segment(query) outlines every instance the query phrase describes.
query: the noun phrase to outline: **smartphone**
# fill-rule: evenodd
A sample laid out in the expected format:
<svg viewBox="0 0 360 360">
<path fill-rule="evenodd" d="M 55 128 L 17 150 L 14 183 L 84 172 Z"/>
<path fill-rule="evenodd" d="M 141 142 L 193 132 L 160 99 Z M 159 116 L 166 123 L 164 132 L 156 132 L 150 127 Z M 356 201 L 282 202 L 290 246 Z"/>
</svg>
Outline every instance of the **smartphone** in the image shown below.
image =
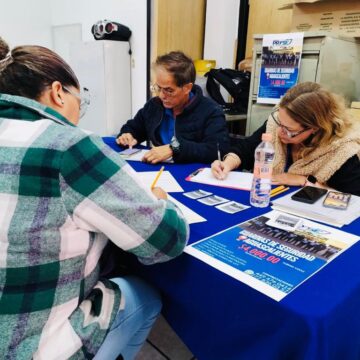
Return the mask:
<svg viewBox="0 0 360 360">
<path fill-rule="evenodd" d="M 323 195 L 327 193 L 327 190 L 322 188 L 314 187 L 310 186 L 306 186 L 291 196 L 292 199 L 296 201 L 304 202 L 305 203 L 312 204 L 319 200 Z"/>
<path fill-rule="evenodd" d="M 141 151 L 141 149 L 133 148 L 132 149 L 128 148 L 129 149 L 126 149 L 120 152 L 119 154 L 125 156 L 129 156 Z"/>
<path fill-rule="evenodd" d="M 351 195 L 351 194 L 339 192 L 331 191 L 329 191 L 325 199 L 324 198 L 323 206 L 338 209 L 346 210 L 350 201 Z"/>
</svg>

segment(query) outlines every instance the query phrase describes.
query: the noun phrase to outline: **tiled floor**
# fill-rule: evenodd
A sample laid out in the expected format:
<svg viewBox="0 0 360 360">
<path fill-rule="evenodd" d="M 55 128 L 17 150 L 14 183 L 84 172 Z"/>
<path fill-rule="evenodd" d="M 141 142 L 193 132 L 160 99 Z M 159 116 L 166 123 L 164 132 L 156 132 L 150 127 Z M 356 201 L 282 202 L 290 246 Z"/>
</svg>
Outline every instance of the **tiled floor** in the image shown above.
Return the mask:
<svg viewBox="0 0 360 360">
<path fill-rule="evenodd" d="M 176 334 L 162 316 L 160 316 L 153 328 L 149 336 L 147 341 L 137 356 L 135 360 L 195 360 L 195 358 L 186 346 Z"/>
</svg>

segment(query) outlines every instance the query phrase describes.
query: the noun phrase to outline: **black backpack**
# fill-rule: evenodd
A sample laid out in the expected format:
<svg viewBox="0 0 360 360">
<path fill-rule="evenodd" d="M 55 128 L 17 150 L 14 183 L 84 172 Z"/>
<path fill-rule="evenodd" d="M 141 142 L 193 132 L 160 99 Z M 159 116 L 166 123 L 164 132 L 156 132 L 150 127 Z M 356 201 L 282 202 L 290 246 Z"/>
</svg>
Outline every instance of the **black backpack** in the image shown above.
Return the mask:
<svg viewBox="0 0 360 360">
<path fill-rule="evenodd" d="M 204 75 L 207 76 L 206 89 L 211 98 L 221 105 L 225 112 L 229 114 L 233 114 L 246 113 L 248 104 L 250 84 L 251 73 L 232 69 L 212 69 Z M 233 98 L 233 102 L 226 102 L 223 97 L 220 91 L 220 84 L 224 87 Z"/>
</svg>

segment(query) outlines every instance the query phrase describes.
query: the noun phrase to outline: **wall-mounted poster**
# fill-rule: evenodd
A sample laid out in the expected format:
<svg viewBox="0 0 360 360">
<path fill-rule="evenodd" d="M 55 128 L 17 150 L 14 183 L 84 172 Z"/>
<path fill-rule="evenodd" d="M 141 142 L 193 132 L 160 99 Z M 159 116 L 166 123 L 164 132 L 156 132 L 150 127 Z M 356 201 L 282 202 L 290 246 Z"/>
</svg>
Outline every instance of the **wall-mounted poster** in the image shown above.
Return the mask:
<svg viewBox="0 0 360 360">
<path fill-rule="evenodd" d="M 263 39 L 260 77 L 257 101 L 258 103 L 277 104 L 286 91 L 297 83 L 303 43 L 303 33 L 284 33 L 280 34 L 264 34 Z"/>
</svg>

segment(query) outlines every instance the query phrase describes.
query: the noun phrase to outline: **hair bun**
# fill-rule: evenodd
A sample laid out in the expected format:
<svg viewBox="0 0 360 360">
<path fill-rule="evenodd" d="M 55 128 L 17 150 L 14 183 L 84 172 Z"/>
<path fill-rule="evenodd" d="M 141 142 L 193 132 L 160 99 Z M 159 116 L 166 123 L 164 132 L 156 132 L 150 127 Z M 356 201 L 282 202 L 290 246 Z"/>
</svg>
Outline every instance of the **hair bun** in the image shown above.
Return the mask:
<svg viewBox="0 0 360 360">
<path fill-rule="evenodd" d="M 8 54 L 10 50 L 10 49 L 7 43 L 0 37 L 0 60 L 1 60 L 5 59 Z"/>
</svg>

